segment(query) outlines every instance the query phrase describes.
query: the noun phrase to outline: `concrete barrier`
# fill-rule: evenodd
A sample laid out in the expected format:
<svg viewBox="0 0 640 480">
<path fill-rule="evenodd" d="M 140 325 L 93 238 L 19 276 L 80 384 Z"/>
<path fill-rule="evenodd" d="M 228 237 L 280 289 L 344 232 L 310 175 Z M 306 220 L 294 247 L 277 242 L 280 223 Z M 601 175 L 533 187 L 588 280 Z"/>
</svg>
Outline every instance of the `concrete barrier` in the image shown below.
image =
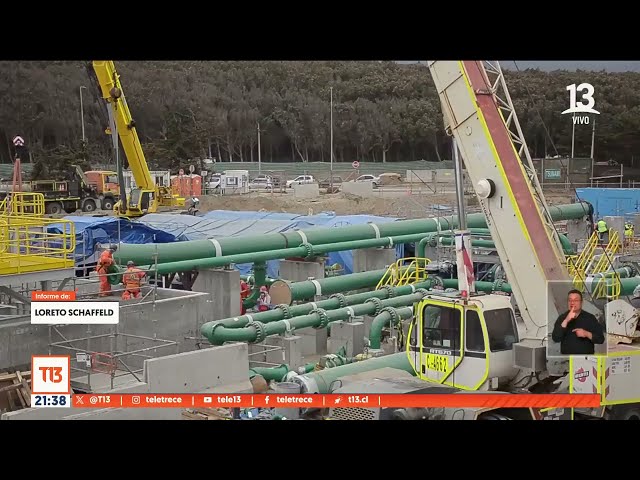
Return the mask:
<svg viewBox="0 0 640 480">
<path fill-rule="evenodd" d="M 293 187 L 294 198 L 299 199 L 311 198 L 315 198 L 319 197 L 319 186 L 316 182 L 311 184 L 294 184 Z"/>
<path fill-rule="evenodd" d="M 341 184 L 341 189 L 342 193 L 349 194 L 365 198 L 369 198 L 374 196 L 373 186 L 372 182 L 345 182 Z"/>
<path fill-rule="evenodd" d="M 146 360 L 144 364 L 143 382 L 137 382 L 132 376 L 130 385 L 102 392 L 99 395 L 138 393 L 142 394 L 157 393 L 252 393 L 253 389 L 249 376 L 248 344 L 237 343 Z M 0 420 L 152 420 L 156 419 L 179 420 L 183 409 L 191 406 L 186 405 L 173 408 L 106 408 L 102 409 L 88 408 L 28 408 L 2 414 Z"/>
</svg>

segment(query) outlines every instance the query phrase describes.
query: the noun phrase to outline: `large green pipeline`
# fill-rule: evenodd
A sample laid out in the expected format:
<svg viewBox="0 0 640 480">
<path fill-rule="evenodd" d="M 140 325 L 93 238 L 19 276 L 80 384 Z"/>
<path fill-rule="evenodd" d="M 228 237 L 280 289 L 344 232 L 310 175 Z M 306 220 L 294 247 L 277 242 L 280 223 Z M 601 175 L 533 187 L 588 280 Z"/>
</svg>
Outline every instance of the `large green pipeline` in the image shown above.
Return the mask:
<svg viewBox="0 0 640 480">
<path fill-rule="evenodd" d="M 424 258 L 427 245 L 435 246 L 437 241 L 442 245 L 453 245 L 454 241 L 453 238 L 446 236 L 437 236 L 439 235 L 434 233 L 424 237 L 418 244 L 416 248 L 416 256 L 420 258 Z M 569 239 L 563 234 L 559 234 L 559 238 L 565 255 L 572 255 L 575 253 Z M 495 249 L 495 243 L 491 240 L 480 240 L 472 238 L 472 247 Z"/>
<path fill-rule="evenodd" d="M 158 262 L 172 262 L 287 249 L 307 243 L 315 246 L 339 242 L 347 242 L 385 237 L 393 237 L 458 228 L 457 216 L 444 217 L 397 221 L 378 224 L 372 223 L 338 228 L 325 227 L 262 235 L 227 237 L 216 239 L 154 244 L 121 244 L 113 257 L 119 264 L 126 264 L 130 259 L 138 265 L 154 265 L 156 253 Z M 593 213 L 593 207 L 587 202 L 549 207 L 550 215 L 554 221 L 582 218 Z M 487 228 L 486 219 L 483 213 L 467 215 L 467 228 Z"/>
<path fill-rule="evenodd" d="M 301 385 L 301 393 L 310 394 L 316 393 L 323 394 L 327 394 L 331 392 L 331 387 L 337 379 L 345 376 L 375 370 L 386 367 L 399 369 L 407 372 L 415 376 L 415 371 L 410 363 L 406 352 L 401 352 L 393 354 L 365 360 L 345 365 L 293 377 L 292 381 Z"/>
<path fill-rule="evenodd" d="M 384 307 L 398 307 L 410 305 L 422 299 L 427 291 L 423 289 L 415 293 L 381 300 L 377 298 L 370 298 L 365 303 L 332 310 L 314 309 L 310 314 L 288 319 L 265 323 L 253 321 L 247 327 L 228 329 L 201 329 L 204 336 L 214 345 L 220 345 L 226 342 L 238 342 L 259 343 L 269 336 L 276 334 L 282 334 L 290 330 L 301 329 L 311 327 L 324 328 L 330 323 L 335 321 L 346 320 L 354 316 L 375 315 Z"/>
<path fill-rule="evenodd" d="M 267 323 L 309 314 L 316 308 L 327 310 L 333 310 L 343 307 L 365 303 L 369 298 L 376 298 L 383 300 L 396 296 L 402 296 L 414 293 L 419 288 L 427 289 L 431 287 L 435 280 L 430 278 L 426 281 L 410 285 L 387 288 L 345 296 L 338 295 L 325 300 L 319 301 L 314 304 L 308 303 L 286 307 L 279 307 L 269 311 L 208 322 L 202 325 L 201 332 L 204 336 L 210 339 L 220 335 L 221 330 L 227 328 L 242 328 L 246 326 L 252 321 Z M 218 332 L 214 333 L 217 328 Z"/>
<path fill-rule="evenodd" d="M 291 283 L 281 280 L 275 283 L 271 286 L 276 290 L 280 288 L 288 287 L 290 293 L 291 301 L 299 301 L 313 298 L 320 295 L 328 295 L 356 290 L 364 288 L 374 287 L 383 277 L 388 269 L 381 269 L 334 277 L 328 277 L 324 279 L 313 280 Z"/>
<path fill-rule="evenodd" d="M 156 271 L 160 274 L 193 270 L 197 268 L 214 268 L 234 264 L 240 264 L 266 261 L 292 257 L 310 257 L 324 255 L 325 253 L 355 249 L 376 247 L 415 242 L 423 238 L 426 233 L 413 234 L 365 240 L 341 242 L 329 244 L 313 245 L 308 243 L 297 247 L 267 251 L 257 251 L 248 253 L 198 258 L 164 263 L 159 263 L 156 267 L 152 265 L 140 268 L 149 272 Z M 180 244 L 189 242 L 176 242 Z"/>
</svg>

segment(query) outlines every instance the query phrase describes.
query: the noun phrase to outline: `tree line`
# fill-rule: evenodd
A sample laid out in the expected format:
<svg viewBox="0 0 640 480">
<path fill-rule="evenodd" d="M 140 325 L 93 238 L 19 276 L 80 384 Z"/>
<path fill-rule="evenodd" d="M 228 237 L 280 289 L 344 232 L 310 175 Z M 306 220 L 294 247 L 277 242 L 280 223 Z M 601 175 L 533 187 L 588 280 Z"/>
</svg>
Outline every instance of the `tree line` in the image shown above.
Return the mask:
<svg viewBox="0 0 640 480">
<path fill-rule="evenodd" d="M 330 160 L 331 118 L 333 125 L 334 162 L 386 162 L 424 160 L 436 162 L 451 158 L 450 142 L 444 131 L 440 103 L 426 65 L 364 61 L 360 62 L 180 61 L 124 61 L 115 63 L 150 167 L 176 170 L 192 159 L 212 157 L 220 161 L 258 161 L 258 139 L 262 162 L 313 162 Z M 112 163 L 112 144 L 105 132 L 108 122 L 105 106 L 93 79 L 87 74 L 88 61 L 9 62 L 0 63 L 0 163 L 10 163 L 13 156 L 12 138 L 19 134 L 26 140 L 39 177 L 51 175 L 75 162 L 88 166 Z M 613 160 L 629 165 L 640 152 L 640 73 L 629 73 L 505 70 L 507 84 L 532 156 L 571 155 L 573 122 L 561 112 L 570 107 L 567 85 L 588 82 L 594 86 L 596 103 L 595 158 L 599 161 Z M 575 157 L 589 157 L 591 149 L 592 124 L 575 126 Z"/>
</svg>

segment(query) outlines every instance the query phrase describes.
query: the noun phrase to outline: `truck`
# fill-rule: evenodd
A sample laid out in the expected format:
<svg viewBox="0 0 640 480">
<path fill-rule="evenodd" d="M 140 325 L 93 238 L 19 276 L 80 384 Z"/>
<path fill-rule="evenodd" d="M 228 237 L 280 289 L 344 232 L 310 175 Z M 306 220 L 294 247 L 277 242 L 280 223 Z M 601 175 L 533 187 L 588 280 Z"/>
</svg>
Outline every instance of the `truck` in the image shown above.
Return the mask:
<svg viewBox="0 0 640 480">
<path fill-rule="evenodd" d="M 95 187 L 97 193 L 101 200 L 102 209 L 112 211 L 115 204 L 119 199 L 120 195 L 120 190 L 117 173 L 113 171 L 97 170 L 83 172 L 87 179 L 88 184 Z"/>
<path fill-rule="evenodd" d="M 151 175 L 133 119 L 123 91 L 120 76 L 117 72 L 113 61 L 94 60 L 89 71 L 99 88 L 102 97 L 110 110 L 114 125 L 137 187 L 132 189 L 128 198 L 124 191 L 124 181 L 122 177 L 120 182 L 120 198 L 114 205 L 115 215 L 127 217 L 139 217 L 149 213 L 155 213 L 160 206 L 171 207 L 184 207 L 186 199 L 173 193 L 171 187 L 167 185 L 157 185 Z"/>
<path fill-rule="evenodd" d="M 105 208 L 103 201 L 110 196 L 105 197 L 91 182 L 79 166 L 73 164 L 67 180 L 35 180 L 28 182 L 22 182 L 21 191 L 26 192 L 40 193 L 44 195 L 45 213 L 51 215 L 56 215 L 64 212 L 71 214 L 79 210 L 89 213 L 101 208 Z M 12 191 L 12 184 L 2 184 L 0 188 L 0 202 Z"/>
<path fill-rule="evenodd" d="M 458 289 L 454 292 L 429 292 L 415 306 L 406 344 L 406 352 L 417 377 L 430 383 L 463 391 L 523 393 L 597 393 L 601 399 L 599 409 L 478 409 L 469 412 L 468 418 L 480 418 L 490 413 L 494 418 L 563 419 L 593 418 L 604 419 L 640 419 L 640 347 L 634 344 L 639 336 L 637 310 L 614 294 L 596 296 L 596 284 L 606 282 L 608 287 L 620 281 L 614 277 L 576 281 L 570 270 L 533 166 L 499 63 L 484 61 L 428 61 L 428 67 L 440 98 L 447 133 L 454 138 L 454 158 L 462 157 L 511 288 L 511 295 L 474 293 L 473 264 L 470 260 L 470 240 L 462 219 L 455 233 L 458 259 Z M 567 293 L 574 288 L 581 289 L 585 297 L 583 309 L 596 315 L 607 327 L 608 340 L 619 338 L 598 354 L 566 357 L 552 352 L 549 325 L 567 309 Z M 455 167 L 460 176 L 461 162 Z M 594 212 L 584 211 L 588 218 Z"/>
</svg>

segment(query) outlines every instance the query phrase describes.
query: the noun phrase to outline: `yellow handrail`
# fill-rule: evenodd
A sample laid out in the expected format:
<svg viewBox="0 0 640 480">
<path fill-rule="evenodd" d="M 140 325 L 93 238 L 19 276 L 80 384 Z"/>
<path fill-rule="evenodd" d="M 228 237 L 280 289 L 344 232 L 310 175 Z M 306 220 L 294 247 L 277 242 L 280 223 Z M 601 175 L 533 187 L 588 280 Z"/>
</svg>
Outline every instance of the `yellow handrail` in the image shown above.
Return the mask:
<svg viewBox="0 0 640 480">
<path fill-rule="evenodd" d="M 376 287 L 378 289 L 386 285 L 394 286 L 400 286 L 407 285 L 424 281 L 427 277 L 426 267 L 431 261 L 430 259 L 417 257 L 405 257 L 397 260 L 394 264 L 390 265 Z"/>
<path fill-rule="evenodd" d="M 73 268 L 75 263 L 74 254 L 76 246 L 75 227 L 74 223 L 68 220 L 50 219 L 44 217 L 45 209 L 44 195 L 40 193 L 26 192 L 12 192 L 0 202 L 0 275 L 9 275 L 57 269 Z"/>
</svg>

